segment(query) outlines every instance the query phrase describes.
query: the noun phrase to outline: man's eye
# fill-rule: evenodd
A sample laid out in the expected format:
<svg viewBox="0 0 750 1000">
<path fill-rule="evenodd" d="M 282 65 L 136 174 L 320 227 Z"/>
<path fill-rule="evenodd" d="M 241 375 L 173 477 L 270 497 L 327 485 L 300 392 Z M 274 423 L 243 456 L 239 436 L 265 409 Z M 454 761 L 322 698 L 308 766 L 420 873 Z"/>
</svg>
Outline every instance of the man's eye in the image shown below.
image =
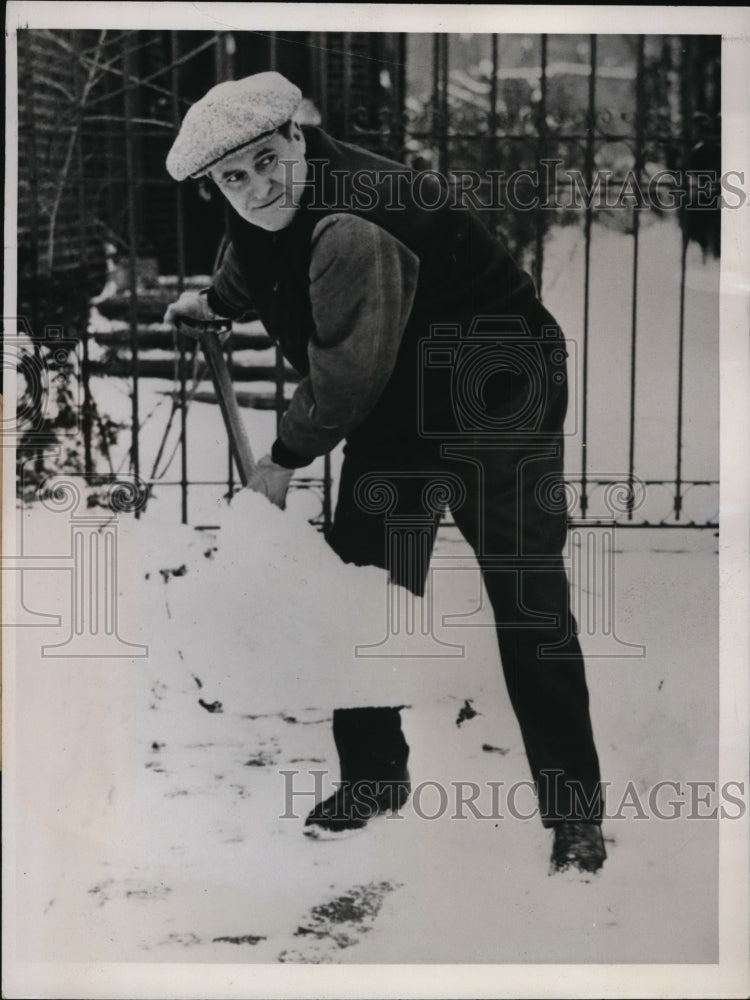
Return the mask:
<svg viewBox="0 0 750 1000">
<path fill-rule="evenodd" d="M 270 154 L 263 157 L 258 161 L 256 163 L 256 168 L 260 171 L 266 171 L 273 168 L 277 161 L 277 156 L 274 154 Z"/>
</svg>

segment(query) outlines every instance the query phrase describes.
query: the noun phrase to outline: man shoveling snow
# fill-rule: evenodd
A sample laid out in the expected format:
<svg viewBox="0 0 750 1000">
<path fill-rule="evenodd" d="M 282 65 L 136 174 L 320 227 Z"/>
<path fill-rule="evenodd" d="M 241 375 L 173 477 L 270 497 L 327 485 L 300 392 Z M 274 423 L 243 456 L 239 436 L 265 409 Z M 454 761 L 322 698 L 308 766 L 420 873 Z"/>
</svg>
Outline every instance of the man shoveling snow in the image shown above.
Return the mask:
<svg viewBox="0 0 750 1000">
<path fill-rule="evenodd" d="M 239 318 L 252 307 L 301 378 L 270 454 L 260 460 L 249 485 L 282 508 L 293 472 L 346 441 L 330 545 L 345 563 L 386 568 L 395 583 L 420 596 L 424 592 L 437 525 L 446 505 L 476 555 L 494 613 L 502 665 L 536 785 L 542 822 L 553 831 L 552 868 L 596 871 L 605 859 L 599 767 L 588 710 L 588 694 L 562 557 L 567 528 L 563 486 L 563 421 L 568 407 L 564 334 L 539 301 L 532 281 L 437 174 L 422 174 L 294 122 L 302 94 L 290 81 L 272 71 L 216 86 L 189 110 L 166 161 L 175 180 L 209 176 L 230 203 L 230 245 L 209 290 L 185 293 L 167 310 L 166 321 L 197 323 Z M 332 728 L 341 766 L 341 786 L 331 798 L 317 804 L 306 819 L 309 826 L 337 830 L 363 826 L 372 815 L 401 806 L 409 794 L 408 753 L 398 707 L 375 698 L 371 706 L 336 709 Z"/>
</svg>

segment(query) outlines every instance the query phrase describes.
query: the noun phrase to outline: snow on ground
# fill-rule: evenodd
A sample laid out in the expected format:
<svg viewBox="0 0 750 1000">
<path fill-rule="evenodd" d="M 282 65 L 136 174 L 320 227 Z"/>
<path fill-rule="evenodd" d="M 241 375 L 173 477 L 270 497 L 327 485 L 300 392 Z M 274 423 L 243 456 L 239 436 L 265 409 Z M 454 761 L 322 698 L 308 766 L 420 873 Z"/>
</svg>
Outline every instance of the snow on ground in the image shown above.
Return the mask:
<svg viewBox="0 0 750 1000">
<path fill-rule="evenodd" d="M 707 781 L 716 778 L 716 636 L 704 623 L 715 620 L 716 558 L 712 533 L 672 532 L 670 550 L 655 556 L 649 540 L 630 534 L 617 554 L 618 635 L 646 646 L 645 658 L 589 658 L 592 712 L 609 793 L 608 863 L 597 877 L 548 876 L 549 837 L 537 820 L 512 816 L 509 787 L 528 778 L 520 737 L 492 654 L 491 629 L 461 630 L 467 653 L 457 670 L 435 660 L 436 682 L 403 714 L 413 781 L 421 789 L 398 817 L 380 817 L 365 831 L 316 842 L 303 834 L 319 770 L 325 791 L 338 776 L 329 718 L 341 698 L 325 669 L 325 652 L 303 642 L 293 668 L 309 670 L 302 697 L 289 686 L 287 708 L 273 710 L 267 679 L 290 671 L 284 655 L 252 664 L 240 615 L 230 636 L 212 621 L 217 607 L 234 603 L 237 574 L 219 573 L 225 589 L 209 598 L 179 656 L 163 657 L 159 643 L 143 660 L 43 659 L 38 644 L 64 640 L 66 629 L 19 629 L 17 790 L 19 958 L 73 961 L 428 962 L 707 962 L 716 961 L 717 824 L 685 818 L 659 821 L 648 809 L 648 792 L 660 781 Z M 148 620 L 139 623 L 128 600 L 121 605 L 120 634 L 130 641 L 147 641 L 167 623 L 165 601 L 173 610 L 196 565 L 221 570 L 222 561 L 201 554 L 207 538 L 199 533 L 185 576 L 163 578 L 158 569 L 173 570 L 174 530 L 157 540 L 144 519 L 145 546 L 129 537 L 127 576 L 150 565 L 156 572 Z M 295 591 L 283 614 L 265 623 L 243 602 L 242 612 L 257 630 L 283 624 L 294 635 L 294 619 L 322 597 Z M 51 593 L 49 572 L 26 587 L 27 605 L 65 612 L 65 583 Z M 316 535 L 308 528 L 313 545 L 298 545 L 297 568 L 333 580 L 322 568 Z M 452 582 L 453 606 L 476 603 L 477 575 L 461 571 Z M 478 816 L 459 804 L 456 782 L 479 782 Z M 211 643 L 222 656 L 233 654 L 231 683 L 212 676 Z M 286 514 L 252 512 L 262 528 L 300 516 L 291 504 Z M 631 781 L 651 818 L 636 820 L 637 807 L 621 805 Z M 519 788 L 515 810 L 525 816 L 534 808 L 527 788 Z M 449 556 L 464 544 L 445 533 L 437 555 Z M 266 573 L 268 592 L 282 598 L 282 576 Z M 216 544 L 235 550 L 234 537 L 222 528 Z M 477 715 L 456 725 L 467 698 Z M 672 791 L 658 799 L 665 814 Z M 222 710 L 211 712 L 219 690 Z M 702 602 L 704 617 L 691 613 Z"/>
<path fill-rule="evenodd" d="M 190 528 L 179 525 L 179 489 L 163 486 L 138 522 L 121 515 L 118 525 L 119 635 L 149 646 L 148 657 L 114 659 L 44 658 L 40 646 L 64 641 L 70 630 L 70 580 L 68 572 L 23 571 L 25 608 L 61 616 L 60 626 L 18 628 L 15 724 L 16 938 L 19 959 L 52 961 L 341 963 L 456 962 L 713 962 L 717 960 L 717 826 L 689 818 L 689 781 L 716 780 L 718 744 L 717 554 L 713 531 L 618 531 L 615 556 L 615 632 L 620 642 L 642 645 L 645 655 L 602 656 L 601 635 L 583 628 L 594 724 L 612 815 L 631 784 L 644 804 L 659 781 L 677 781 L 683 809 L 678 819 L 638 818 L 628 805 L 606 823 L 609 859 L 597 877 L 548 876 L 550 837 L 537 820 L 513 817 L 506 794 L 529 776 L 517 726 L 507 701 L 491 628 L 451 629 L 442 616 L 482 607 L 479 577 L 454 529 L 440 531 L 429 603 L 440 640 L 465 646 L 463 657 L 429 659 L 418 636 L 410 639 L 421 656 L 406 663 L 352 657 L 352 645 L 377 643 L 383 635 L 388 588 L 380 571 L 342 567 L 307 522 L 320 511 L 312 491 L 294 489 L 283 515 L 257 497 L 239 496 L 228 508 L 217 486 L 190 487 Z M 364 831 L 329 840 L 307 838 L 302 827 L 319 771 L 325 792 L 338 776 L 329 723 L 333 707 L 367 698 L 369 679 L 384 672 L 408 708 L 403 713 L 416 794 L 397 817 L 378 818 Z M 678 277 L 670 270 L 677 230 L 661 223 L 643 231 L 638 373 L 637 471 L 660 478 L 673 472 Z M 631 244 L 618 235 L 595 226 L 590 399 L 591 470 L 623 473 Z M 686 313 L 686 476 L 715 478 L 717 428 L 716 269 L 690 257 Z M 554 234 L 545 281 L 545 299 L 572 338 L 580 328 L 582 249 L 573 229 Z M 221 480 L 226 474 L 226 439 L 216 406 L 194 403 L 190 411 L 190 477 Z M 153 460 L 170 409 L 161 384 L 142 382 L 142 414 L 149 414 L 140 439 L 144 465 Z M 24 516 L 26 534 L 39 553 L 66 551 L 68 517 L 35 509 Z M 262 455 L 274 440 L 274 414 L 244 410 L 254 448 Z M 128 417 L 128 392 L 112 380 L 95 388 L 103 408 L 115 419 Z M 580 470 L 580 400 L 573 399 L 568 467 Z M 478 816 L 457 801 L 457 782 L 479 782 Z M 602 600 L 600 577 L 576 582 L 585 597 Z M 697 517 L 714 516 L 715 497 L 698 500 Z M 519 788 L 517 807 L 531 811 L 528 789 Z M 456 725 L 467 699 L 477 714 Z M 438 783 L 446 789 L 447 808 L 441 811 Z"/>
</svg>

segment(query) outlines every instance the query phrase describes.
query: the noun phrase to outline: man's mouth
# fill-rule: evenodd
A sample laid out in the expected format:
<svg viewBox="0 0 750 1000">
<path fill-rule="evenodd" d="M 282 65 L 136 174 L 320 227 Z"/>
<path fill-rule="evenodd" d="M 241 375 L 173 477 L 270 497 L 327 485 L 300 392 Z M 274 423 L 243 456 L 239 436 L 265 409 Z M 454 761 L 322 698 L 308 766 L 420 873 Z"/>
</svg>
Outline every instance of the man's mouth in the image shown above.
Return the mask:
<svg viewBox="0 0 750 1000">
<path fill-rule="evenodd" d="M 270 201 L 264 204 L 252 207 L 251 211 L 257 211 L 265 209 L 269 207 L 279 201 L 283 197 L 284 192 L 282 191 L 281 193 Z"/>
</svg>

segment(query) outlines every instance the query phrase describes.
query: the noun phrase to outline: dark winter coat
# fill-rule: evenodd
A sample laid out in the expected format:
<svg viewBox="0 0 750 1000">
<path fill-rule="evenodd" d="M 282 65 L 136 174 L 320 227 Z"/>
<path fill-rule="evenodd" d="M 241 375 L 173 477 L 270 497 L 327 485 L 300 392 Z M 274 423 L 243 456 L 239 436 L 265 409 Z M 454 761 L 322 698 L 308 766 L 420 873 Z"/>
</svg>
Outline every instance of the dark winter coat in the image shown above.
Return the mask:
<svg viewBox="0 0 750 1000">
<path fill-rule="evenodd" d="M 467 337 L 477 319 L 485 330 L 502 329 L 514 338 L 528 336 L 557 340 L 560 335 L 553 318 L 540 304 L 530 277 L 516 265 L 504 245 L 493 237 L 469 209 L 460 205 L 449 185 L 435 174 L 415 174 L 404 166 L 332 138 L 318 128 L 305 127 L 309 181 L 291 226 L 271 234 L 230 213 L 230 246 L 209 293 L 209 304 L 220 314 L 236 318 L 252 305 L 290 363 L 303 375 L 285 415 L 272 453 L 275 461 L 290 468 L 305 465 L 346 438 L 350 450 L 387 450 L 456 425 L 456 403 L 449 386 L 451 372 L 455 376 L 458 339 Z M 519 391 L 513 375 L 495 381 L 493 392 L 498 396 Z M 425 344 L 430 341 L 445 349 L 426 360 Z"/>
</svg>

